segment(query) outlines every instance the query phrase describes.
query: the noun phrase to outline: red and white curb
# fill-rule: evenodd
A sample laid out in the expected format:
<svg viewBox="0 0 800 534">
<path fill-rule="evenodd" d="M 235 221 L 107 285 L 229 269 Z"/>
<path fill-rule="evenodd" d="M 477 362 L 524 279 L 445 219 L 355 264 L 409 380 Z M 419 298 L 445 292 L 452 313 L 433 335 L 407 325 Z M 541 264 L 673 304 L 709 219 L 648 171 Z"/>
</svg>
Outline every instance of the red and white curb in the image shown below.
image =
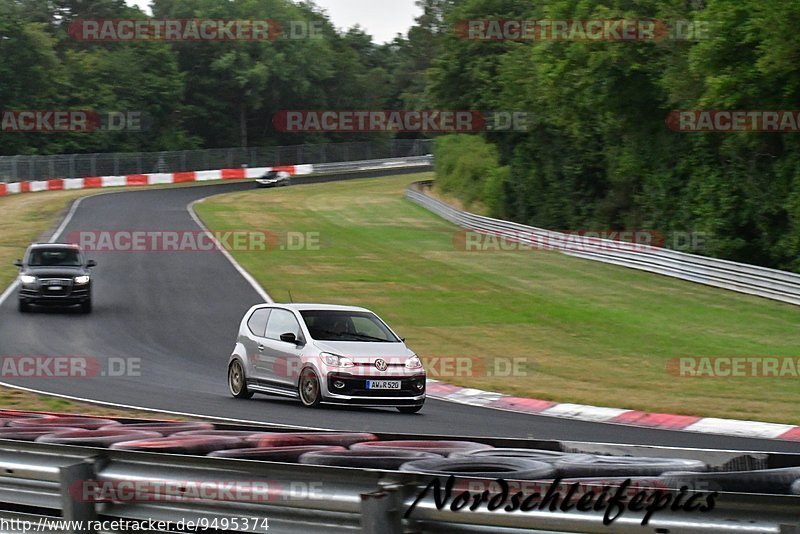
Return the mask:
<svg viewBox="0 0 800 534">
<path fill-rule="evenodd" d="M 433 398 L 469 405 L 540 415 L 592 422 L 621 424 L 656 429 L 674 430 L 752 438 L 800 441 L 800 427 L 791 425 L 759 422 L 646 412 L 549 401 L 511 396 L 503 394 L 456 386 L 429 379 L 427 383 L 427 395 Z"/>
<path fill-rule="evenodd" d="M 286 166 L 242 168 L 166 173 L 137 174 L 129 175 L 92 177 L 69 179 L 57 179 L 6 183 L 0 182 L 0 196 L 4 196 L 23 193 L 60 190 L 74 190 L 110 187 L 143 186 L 233 179 L 251 179 L 258 178 L 270 171 L 286 172 L 292 175 L 307 175 L 313 173 L 313 165 L 290 165 Z"/>
</svg>

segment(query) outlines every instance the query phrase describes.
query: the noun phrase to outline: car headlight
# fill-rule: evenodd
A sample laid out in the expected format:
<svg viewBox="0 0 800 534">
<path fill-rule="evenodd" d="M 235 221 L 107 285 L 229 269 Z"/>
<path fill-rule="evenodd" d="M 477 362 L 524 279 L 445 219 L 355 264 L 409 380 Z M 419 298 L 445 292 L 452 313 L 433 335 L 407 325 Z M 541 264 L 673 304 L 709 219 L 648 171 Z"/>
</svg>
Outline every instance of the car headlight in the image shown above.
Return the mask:
<svg viewBox="0 0 800 534">
<path fill-rule="evenodd" d="M 90 280 L 90 276 L 88 275 L 83 275 L 81 276 L 76 276 L 74 280 L 76 285 L 83 285 L 88 284 Z"/>
<path fill-rule="evenodd" d="M 324 363 L 329 366 L 338 367 L 354 367 L 354 362 L 350 359 L 346 357 L 336 355 L 327 353 L 321 353 L 321 357 Z"/>
<path fill-rule="evenodd" d="M 38 279 L 34 276 L 28 275 L 21 275 L 19 278 L 22 284 L 28 285 L 35 284 L 37 280 Z"/>
<path fill-rule="evenodd" d="M 415 355 L 405 361 L 405 367 L 408 369 L 419 369 L 423 367 L 422 363 L 418 356 Z"/>
</svg>

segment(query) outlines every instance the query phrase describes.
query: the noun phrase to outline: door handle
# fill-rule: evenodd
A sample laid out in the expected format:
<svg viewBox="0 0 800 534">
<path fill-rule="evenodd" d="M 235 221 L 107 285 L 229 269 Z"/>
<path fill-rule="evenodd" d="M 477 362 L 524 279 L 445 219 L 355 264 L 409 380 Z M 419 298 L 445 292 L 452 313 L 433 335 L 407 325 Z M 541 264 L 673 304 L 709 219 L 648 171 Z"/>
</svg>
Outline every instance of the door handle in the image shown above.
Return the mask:
<svg viewBox="0 0 800 534">
<path fill-rule="evenodd" d="M 257 347 L 259 352 L 263 352 L 265 348 L 265 346 L 263 345 L 258 345 L 258 347 Z"/>
</svg>

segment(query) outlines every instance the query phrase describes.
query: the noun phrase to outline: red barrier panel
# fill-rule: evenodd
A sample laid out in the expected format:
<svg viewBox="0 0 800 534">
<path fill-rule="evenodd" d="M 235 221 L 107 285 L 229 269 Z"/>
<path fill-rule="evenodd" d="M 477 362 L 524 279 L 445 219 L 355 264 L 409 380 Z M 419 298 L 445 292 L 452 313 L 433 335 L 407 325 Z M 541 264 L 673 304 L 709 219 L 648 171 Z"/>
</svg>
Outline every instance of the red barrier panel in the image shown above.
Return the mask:
<svg viewBox="0 0 800 534">
<path fill-rule="evenodd" d="M 20 183 L 20 192 L 24 193 L 26 192 L 30 192 L 30 182 L 24 181 Z"/>
<path fill-rule="evenodd" d="M 181 172 L 173 173 L 173 183 L 192 182 L 196 181 L 196 172 L 190 171 L 192 172 Z"/>
<path fill-rule="evenodd" d="M 64 188 L 64 180 L 62 179 L 56 179 L 52 180 L 47 181 L 47 188 L 52 191 L 55 190 L 63 190 Z"/>
<path fill-rule="evenodd" d="M 127 175 L 126 178 L 126 186 L 139 186 L 148 185 L 148 177 L 145 175 Z"/>
<path fill-rule="evenodd" d="M 103 183 L 102 177 L 88 177 L 84 179 L 83 188 L 97 188 L 102 187 L 102 181 Z"/>
<path fill-rule="evenodd" d="M 221 169 L 221 175 L 222 179 L 244 179 L 246 176 L 246 169 L 242 168 L 236 169 Z"/>
<path fill-rule="evenodd" d="M 5 196 L 8 194 L 7 191 L 7 187 L 5 183 L 0 183 L 0 196 Z"/>
<path fill-rule="evenodd" d="M 287 172 L 292 175 L 296 174 L 295 166 L 293 165 L 290 165 L 286 166 L 280 166 L 272 167 L 272 170 L 278 172 Z"/>
</svg>

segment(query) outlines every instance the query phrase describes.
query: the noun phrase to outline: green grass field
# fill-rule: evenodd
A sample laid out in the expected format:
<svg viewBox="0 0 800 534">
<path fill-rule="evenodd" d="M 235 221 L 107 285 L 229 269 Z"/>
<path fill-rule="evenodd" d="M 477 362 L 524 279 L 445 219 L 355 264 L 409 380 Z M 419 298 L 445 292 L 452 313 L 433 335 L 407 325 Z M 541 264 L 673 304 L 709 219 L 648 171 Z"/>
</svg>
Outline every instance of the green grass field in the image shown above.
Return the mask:
<svg viewBox="0 0 800 534">
<path fill-rule="evenodd" d="M 267 252 L 232 252 L 277 301 L 295 300 L 354 304 L 372 308 L 389 322 L 426 361 L 435 357 L 478 358 L 492 368 L 497 359 L 525 361 L 525 372 L 510 376 L 487 376 L 478 365 L 469 376 L 440 376 L 445 382 L 543 399 L 666 412 L 800 424 L 800 378 L 682 378 L 665 371 L 670 358 L 705 356 L 800 356 L 800 308 L 672 279 L 547 252 L 465 252 L 452 244 L 457 228 L 403 198 L 404 187 L 412 181 L 433 178 L 430 173 L 237 193 L 216 197 L 196 206 L 199 215 L 213 230 L 256 229 L 277 232 L 318 232 L 320 240 L 319 250 L 275 250 Z M 453 371 L 436 364 L 431 365 L 439 372 Z"/>
</svg>

